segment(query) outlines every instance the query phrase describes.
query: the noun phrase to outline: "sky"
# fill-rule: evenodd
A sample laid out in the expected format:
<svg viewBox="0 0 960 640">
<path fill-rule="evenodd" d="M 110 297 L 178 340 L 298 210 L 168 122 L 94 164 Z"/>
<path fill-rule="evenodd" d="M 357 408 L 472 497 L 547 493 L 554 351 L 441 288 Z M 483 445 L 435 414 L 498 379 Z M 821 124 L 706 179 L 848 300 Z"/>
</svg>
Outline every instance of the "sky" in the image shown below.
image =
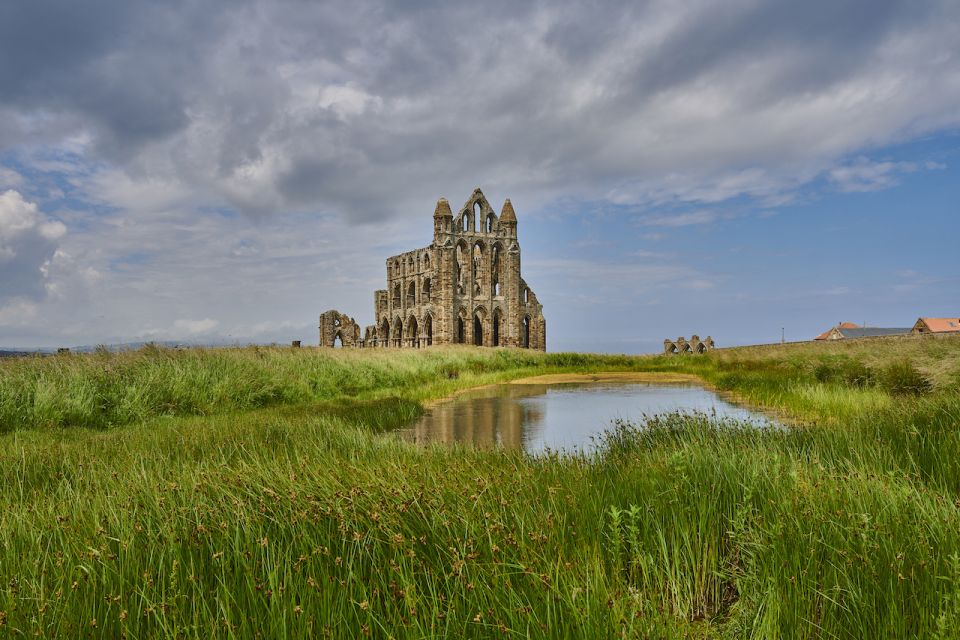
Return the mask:
<svg viewBox="0 0 960 640">
<path fill-rule="evenodd" d="M 719 346 L 808 339 L 841 321 L 907 328 L 920 316 L 960 316 L 960 5 L 953 0 L 757 1 L 544 2 L 172 0 L 162 3 L 121 0 L 9 0 L 0 4 L 0 347 L 52 347 L 153 340 L 316 343 L 318 313 L 333 307 L 371 325 L 374 289 L 385 287 L 387 256 L 430 244 L 434 205 L 443 196 L 457 209 L 478 185 L 497 209 L 509 197 L 517 212 L 524 276 L 545 307 L 548 349 L 638 353 L 660 350 L 664 337 L 712 335 Z"/>
</svg>

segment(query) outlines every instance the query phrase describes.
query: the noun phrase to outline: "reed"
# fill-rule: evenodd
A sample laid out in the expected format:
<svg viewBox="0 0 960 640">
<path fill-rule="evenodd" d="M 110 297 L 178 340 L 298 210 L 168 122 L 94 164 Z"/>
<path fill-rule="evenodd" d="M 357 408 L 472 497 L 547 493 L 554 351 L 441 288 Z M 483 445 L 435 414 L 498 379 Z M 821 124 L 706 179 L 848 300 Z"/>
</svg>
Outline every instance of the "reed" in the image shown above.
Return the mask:
<svg viewBox="0 0 960 640">
<path fill-rule="evenodd" d="M 706 358 L 620 358 L 465 349 L 368 354 L 299 352 L 277 349 L 144 353 L 15 361 L 0 365 L 4 403 L 29 395 L 21 386 L 70 390 L 72 414 L 59 409 L 40 424 L 21 417 L 0 436 L 0 635 L 55 637 L 490 637 L 883 638 L 955 637 L 960 626 L 960 468 L 960 397 L 953 376 L 960 368 L 953 344 L 937 361 L 926 358 L 926 342 L 915 342 L 916 352 L 897 343 L 884 354 L 841 353 L 875 372 L 905 360 L 931 384 L 927 392 L 903 394 L 876 382 L 861 386 L 816 371 L 839 348 L 721 352 Z M 529 456 L 519 452 L 411 446 L 383 433 L 418 415 L 422 400 L 468 386 L 537 372 L 617 369 L 685 371 L 751 402 L 793 414 L 803 423 L 795 428 L 761 430 L 693 415 L 665 415 L 643 424 L 617 423 L 592 454 Z M 131 384 L 141 389 L 126 405 L 103 403 Z M 217 386 L 194 391 L 187 382 Z M 234 391 L 225 379 L 248 385 Z"/>
</svg>

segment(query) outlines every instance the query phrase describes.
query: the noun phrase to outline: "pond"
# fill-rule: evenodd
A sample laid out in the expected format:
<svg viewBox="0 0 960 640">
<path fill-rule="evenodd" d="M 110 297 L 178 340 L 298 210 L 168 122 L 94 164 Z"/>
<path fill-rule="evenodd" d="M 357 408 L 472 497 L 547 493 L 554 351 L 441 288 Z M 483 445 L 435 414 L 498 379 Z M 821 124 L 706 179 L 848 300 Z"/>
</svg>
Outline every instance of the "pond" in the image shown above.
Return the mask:
<svg viewBox="0 0 960 640">
<path fill-rule="evenodd" d="M 469 443 L 481 447 L 523 448 L 528 451 L 590 449 L 597 435 L 611 427 L 615 419 L 642 421 L 644 417 L 680 411 L 706 413 L 719 419 L 728 418 L 762 427 L 776 424 L 771 418 L 727 402 L 713 392 L 693 384 L 665 384 L 612 381 L 532 384 L 500 384 L 471 391 L 433 405 L 412 427 L 399 431 L 402 438 L 415 442 Z"/>
</svg>

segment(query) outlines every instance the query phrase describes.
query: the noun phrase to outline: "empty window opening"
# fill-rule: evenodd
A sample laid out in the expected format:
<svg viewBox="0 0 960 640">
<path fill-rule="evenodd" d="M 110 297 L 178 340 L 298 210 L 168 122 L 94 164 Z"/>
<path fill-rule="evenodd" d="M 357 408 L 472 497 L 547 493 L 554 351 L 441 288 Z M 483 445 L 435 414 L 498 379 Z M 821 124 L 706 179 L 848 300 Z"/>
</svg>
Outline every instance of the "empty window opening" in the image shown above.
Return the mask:
<svg viewBox="0 0 960 640">
<path fill-rule="evenodd" d="M 407 305 L 411 306 L 416 304 L 416 289 L 415 282 L 410 282 L 407 293 Z"/>
<path fill-rule="evenodd" d="M 457 245 L 455 259 L 455 282 L 457 294 L 463 295 L 465 289 L 464 284 L 465 275 L 464 271 L 465 255 L 465 247 L 462 243 Z"/>
<path fill-rule="evenodd" d="M 493 319 L 492 330 L 492 338 L 491 342 L 494 347 L 500 346 L 500 332 L 501 318 L 499 312 L 495 312 Z"/>
<path fill-rule="evenodd" d="M 495 244 L 492 249 L 491 258 L 491 286 L 493 296 L 498 296 L 502 295 L 500 288 L 501 272 L 501 247 L 499 244 Z"/>
<path fill-rule="evenodd" d="M 462 218 L 462 231 L 466 232 L 470 230 L 470 215 L 465 213 Z"/>
<path fill-rule="evenodd" d="M 393 340 L 396 347 L 401 347 L 403 338 L 403 327 L 402 322 L 399 318 L 395 320 Z"/>
<path fill-rule="evenodd" d="M 479 316 L 474 316 L 474 346 L 483 346 L 483 330 L 482 323 Z"/>
<path fill-rule="evenodd" d="M 381 347 L 386 347 L 389 345 L 389 341 L 390 329 L 388 321 L 384 319 L 380 328 L 378 337 L 379 343 Z"/>
<path fill-rule="evenodd" d="M 341 333 L 337 332 L 334 338 L 333 345 L 334 348 L 343 348 L 343 341 Z"/>
<path fill-rule="evenodd" d="M 463 317 L 457 317 L 457 343 L 461 344 L 465 344 L 465 325 Z"/>
<path fill-rule="evenodd" d="M 530 348 L 530 321 L 529 317 L 524 317 L 522 323 L 521 334 L 521 340 L 523 348 Z"/>
<path fill-rule="evenodd" d="M 483 257 L 483 249 L 482 244 L 478 243 L 474 245 L 472 258 L 472 273 L 474 282 L 479 283 L 480 279 L 480 268 Z"/>
<path fill-rule="evenodd" d="M 418 324 L 415 317 L 411 317 L 407 322 L 408 334 L 408 340 L 409 346 L 419 348 L 420 344 L 418 332 Z"/>
<path fill-rule="evenodd" d="M 489 214 L 486 219 L 486 233 L 493 233 L 494 214 Z"/>
<path fill-rule="evenodd" d="M 423 283 L 421 293 L 422 303 L 429 303 L 431 299 L 431 282 L 430 278 L 426 278 Z"/>
<path fill-rule="evenodd" d="M 522 297 L 522 302 L 525 304 L 529 303 L 529 292 L 530 294 L 529 288 L 524 287 Z"/>
<path fill-rule="evenodd" d="M 426 346 L 432 345 L 432 316 L 427 315 L 424 321 L 424 332 L 425 336 Z"/>
<path fill-rule="evenodd" d="M 394 288 L 393 303 L 393 307 L 397 308 L 401 306 L 401 287 L 399 283 L 397 283 Z"/>
<path fill-rule="evenodd" d="M 474 223 L 472 229 L 475 233 L 476 229 L 476 220 L 482 220 L 482 208 L 480 203 L 476 202 L 474 205 L 473 210 L 474 211 L 473 222 Z"/>
</svg>

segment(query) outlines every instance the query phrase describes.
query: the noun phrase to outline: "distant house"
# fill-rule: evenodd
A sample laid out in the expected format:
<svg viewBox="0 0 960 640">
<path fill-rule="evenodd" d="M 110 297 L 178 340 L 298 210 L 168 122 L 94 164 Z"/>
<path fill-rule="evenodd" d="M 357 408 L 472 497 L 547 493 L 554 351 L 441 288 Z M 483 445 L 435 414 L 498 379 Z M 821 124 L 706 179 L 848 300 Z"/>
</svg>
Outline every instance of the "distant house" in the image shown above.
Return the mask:
<svg viewBox="0 0 960 640">
<path fill-rule="evenodd" d="M 938 333 L 960 333 L 960 318 L 924 318 L 920 317 L 912 328 L 912 333 L 919 334 Z"/>
<path fill-rule="evenodd" d="M 819 340 L 838 339 L 836 338 L 831 338 L 831 334 L 836 330 L 841 329 L 851 329 L 860 328 L 860 326 L 856 324 L 848 322 L 840 322 L 837 326 L 830 329 L 822 333 L 815 338 L 815 340 Z"/>
<path fill-rule="evenodd" d="M 834 340 L 877 337 L 904 335 L 908 335 L 912 332 L 910 328 L 892 328 L 870 327 L 863 327 L 852 323 L 844 322 L 817 336 L 814 340 Z"/>
</svg>

